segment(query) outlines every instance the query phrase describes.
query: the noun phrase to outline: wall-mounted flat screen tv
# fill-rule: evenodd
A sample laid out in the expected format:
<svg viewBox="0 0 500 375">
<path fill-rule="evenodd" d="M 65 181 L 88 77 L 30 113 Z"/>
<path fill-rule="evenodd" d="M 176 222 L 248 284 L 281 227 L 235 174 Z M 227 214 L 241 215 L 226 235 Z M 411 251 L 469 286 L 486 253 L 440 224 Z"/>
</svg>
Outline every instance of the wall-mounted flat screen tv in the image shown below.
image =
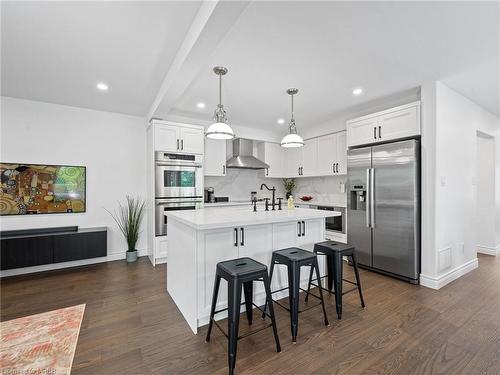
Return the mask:
<svg viewBox="0 0 500 375">
<path fill-rule="evenodd" d="M 1 188 L 0 193 L 0 215 L 19 215 L 65 213 L 80 213 L 86 211 L 86 168 L 82 166 L 48 165 L 15 163 L 0 163 Z"/>
</svg>

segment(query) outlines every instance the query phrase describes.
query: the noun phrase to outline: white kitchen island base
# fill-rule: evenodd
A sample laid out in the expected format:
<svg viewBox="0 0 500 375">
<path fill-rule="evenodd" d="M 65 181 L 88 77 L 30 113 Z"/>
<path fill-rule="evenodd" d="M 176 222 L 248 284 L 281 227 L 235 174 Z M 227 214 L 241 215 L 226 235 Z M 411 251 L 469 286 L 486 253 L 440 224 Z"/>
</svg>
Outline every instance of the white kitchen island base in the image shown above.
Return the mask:
<svg viewBox="0 0 500 375">
<path fill-rule="evenodd" d="M 247 256 L 269 267 L 273 251 L 290 247 L 298 247 L 312 251 L 314 244 L 324 240 L 325 232 L 325 217 L 339 215 L 335 212 L 304 209 L 297 209 L 289 211 L 274 211 L 254 213 L 245 208 L 212 208 L 203 210 L 168 213 L 169 253 L 167 271 L 167 290 L 194 333 L 202 326 L 208 323 L 217 263 L 223 261 Z M 271 285 L 272 290 L 280 289 L 288 285 L 286 266 L 276 266 Z M 219 292 L 217 310 L 227 308 L 227 283 L 222 280 Z M 258 305 L 264 305 L 265 295 L 262 283 L 254 282 L 254 302 Z M 304 267 L 301 272 L 301 285 L 306 288 L 309 274 L 309 267 Z M 288 296 L 288 290 L 273 294 L 274 299 Z M 319 257 L 320 269 L 324 273 L 323 257 Z M 223 319 L 227 314 L 216 314 L 216 319 Z"/>
</svg>

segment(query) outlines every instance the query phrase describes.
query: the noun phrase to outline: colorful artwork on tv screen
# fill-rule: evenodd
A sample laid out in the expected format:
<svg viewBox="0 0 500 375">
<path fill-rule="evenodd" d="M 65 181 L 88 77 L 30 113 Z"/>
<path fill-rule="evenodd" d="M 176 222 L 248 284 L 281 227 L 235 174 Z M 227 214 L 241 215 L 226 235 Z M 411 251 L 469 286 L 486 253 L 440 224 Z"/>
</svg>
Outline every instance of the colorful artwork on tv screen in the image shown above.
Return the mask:
<svg viewBox="0 0 500 375">
<path fill-rule="evenodd" d="M 79 166 L 46 165 L 28 164 L 0 163 L 1 188 L 0 193 L 0 215 L 18 215 L 85 212 L 86 208 L 85 197 L 85 185 L 86 171 L 85 167 Z"/>
</svg>

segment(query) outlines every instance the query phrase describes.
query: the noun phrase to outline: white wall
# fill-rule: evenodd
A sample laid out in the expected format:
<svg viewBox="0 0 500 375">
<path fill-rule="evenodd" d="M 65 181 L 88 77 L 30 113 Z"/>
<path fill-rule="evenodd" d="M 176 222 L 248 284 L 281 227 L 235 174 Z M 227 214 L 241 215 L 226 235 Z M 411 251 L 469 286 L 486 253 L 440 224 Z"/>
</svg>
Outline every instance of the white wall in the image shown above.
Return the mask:
<svg viewBox="0 0 500 375">
<path fill-rule="evenodd" d="M 436 174 L 437 178 L 436 193 L 436 246 L 438 253 L 438 273 L 442 273 L 476 259 L 476 199 L 474 183 L 476 174 L 476 123 L 478 107 L 459 94 L 438 82 L 436 89 Z M 451 249 L 451 262 L 442 260 L 448 255 L 441 255 L 440 251 L 449 251 L 445 249 Z"/>
<path fill-rule="evenodd" d="M 118 201 L 124 201 L 126 195 L 145 197 L 146 119 L 119 114 L 18 99 L 2 97 L 0 158 L 2 162 L 83 165 L 87 167 L 87 212 L 79 214 L 56 214 L 25 216 L 0 217 L 1 230 L 78 225 L 82 227 L 108 226 L 108 259 L 115 259 L 125 257 L 126 244 L 116 225 L 104 208 L 115 209 Z M 146 242 L 143 234 L 137 246 L 141 253 L 146 253 Z M 146 220 L 143 224 L 144 234 L 146 230 Z"/>
<path fill-rule="evenodd" d="M 477 219 L 477 239 L 478 251 L 488 253 L 486 254 L 496 253 L 495 213 L 495 138 L 478 132 L 477 139 L 477 158 L 476 162 L 477 176 L 476 195 L 477 205 L 476 209 Z"/>
<path fill-rule="evenodd" d="M 422 247 L 422 265 L 421 284 L 435 288 L 439 288 L 477 267 L 476 198 L 477 153 L 476 130 L 496 132 L 500 129 L 500 119 L 440 82 L 434 82 L 422 86 Z M 500 159 L 497 154 L 497 172 L 500 172 L 498 163 Z M 499 231 L 498 225 L 494 230 Z M 499 217 L 496 217 L 497 226 Z"/>
</svg>

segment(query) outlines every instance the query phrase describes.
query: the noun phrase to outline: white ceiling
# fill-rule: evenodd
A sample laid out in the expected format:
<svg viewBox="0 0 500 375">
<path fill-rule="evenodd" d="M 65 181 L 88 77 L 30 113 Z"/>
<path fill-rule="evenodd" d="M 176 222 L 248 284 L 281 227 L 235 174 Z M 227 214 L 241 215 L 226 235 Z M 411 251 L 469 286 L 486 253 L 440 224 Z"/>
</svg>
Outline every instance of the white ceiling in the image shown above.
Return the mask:
<svg viewBox="0 0 500 375">
<path fill-rule="evenodd" d="M 2 82 L 1 89 L 2 95 L 135 115 L 145 116 L 157 94 L 160 85 L 200 5 L 200 1 L 130 2 L 87 2 L 59 1 L 49 2 L 1 1 Z M 104 80 L 110 87 L 106 94 L 96 90 L 96 83 Z"/>
<path fill-rule="evenodd" d="M 183 82 L 172 81 L 166 93 L 180 93 L 167 97 L 171 104 L 154 106 L 154 117 L 185 116 L 201 120 L 210 119 L 217 100 L 217 78 L 212 71 L 213 65 L 226 65 L 230 71 L 224 78 L 224 101 L 230 123 L 263 129 L 284 130 L 287 125 L 276 125 L 277 117 L 289 118 L 290 100 L 284 91 L 289 87 L 298 87 L 300 91 L 296 99 L 296 116 L 299 129 L 321 123 L 338 113 L 366 102 L 410 89 L 430 80 L 440 80 L 494 113 L 500 114 L 500 3 L 432 2 L 258 2 L 251 3 L 241 12 L 221 3 L 211 22 L 221 26 L 216 31 L 220 34 L 225 22 L 228 30 L 224 37 L 209 35 L 216 28 L 208 22 L 192 47 L 191 59 L 186 59 L 193 74 Z M 158 96 L 159 89 L 200 7 L 200 2 L 4 2 L 2 6 L 2 95 L 145 116 Z M 96 81 L 105 81 L 111 86 L 108 94 L 95 91 Z M 352 88 L 362 86 L 366 92 L 360 97 L 352 97 Z M 195 104 L 200 101 L 206 103 L 206 109 L 198 109 Z M 208 43 L 212 43 L 211 53 L 206 53 Z"/>
<path fill-rule="evenodd" d="M 254 2 L 249 5 L 223 41 L 209 58 L 198 76 L 176 103 L 174 112 L 197 118 L 209 118 L 217 102 L 217 77 L 210 71 L 214 65 L 226 65 L 230 71 L 224 79 L 224 99 L 229 120 L 234 123 L 265 129 L 273 127 L 286 129 L 287 124 L 277 126 L 277 117 L 289 118 L 290 99 L 284 91 L 289 87 L 298 87 L 300 91 L 296 98 L 296 118 L 298 128 L 317 124 L 350 107 L 417 86 L 428 80 L 440 80 L 500 116 L 500 3 L 472 3 L 350 2 Z M 366 93 L 358 97 L 352 96 L 352 88 L 363 87 Z M 198 101 L 208 103 L 204 111 L 195 107 Z"/>
</svg>

